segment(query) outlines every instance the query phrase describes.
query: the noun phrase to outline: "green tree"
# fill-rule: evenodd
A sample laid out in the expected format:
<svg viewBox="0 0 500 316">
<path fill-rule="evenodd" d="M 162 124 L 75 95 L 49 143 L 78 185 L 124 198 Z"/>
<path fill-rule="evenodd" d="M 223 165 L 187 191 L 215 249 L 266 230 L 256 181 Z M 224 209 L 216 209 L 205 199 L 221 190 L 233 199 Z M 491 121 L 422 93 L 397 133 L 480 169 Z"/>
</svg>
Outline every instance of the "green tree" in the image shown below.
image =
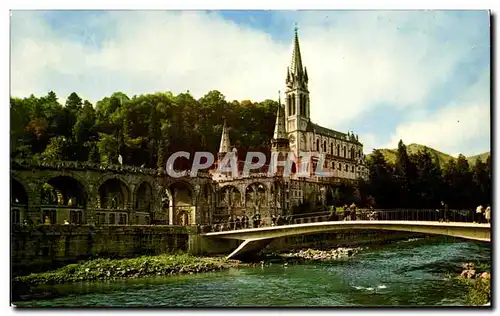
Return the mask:
<svg viewBox="0 0 500 316">
<path fill-rule="evenodd" d="M 394 189 L 393 168 L 388 164 L 383 155 L 379 150 L 374 150 L 371 158 L 368 162 L 369 176 L 369 189 L 376 202 L 377 206 L 382 207 L 392 207 L 396 204 L 394 200 Z"/>
<path fill-rule="evenodd" d="M 396 185 L 397 193 L 395 197 L 398 207 L 410 207 L 414 204 L 415 200 L 414 195 L 414 182 L 413 182 L 416 177 L 416 169 L 413 163 L 410 159 L 408 155 L 406 147 L 401 139 L 398 144 L 398 149 L 396 155 L 395 167 L 394 172 L 394 180 Z"/>
</svg>

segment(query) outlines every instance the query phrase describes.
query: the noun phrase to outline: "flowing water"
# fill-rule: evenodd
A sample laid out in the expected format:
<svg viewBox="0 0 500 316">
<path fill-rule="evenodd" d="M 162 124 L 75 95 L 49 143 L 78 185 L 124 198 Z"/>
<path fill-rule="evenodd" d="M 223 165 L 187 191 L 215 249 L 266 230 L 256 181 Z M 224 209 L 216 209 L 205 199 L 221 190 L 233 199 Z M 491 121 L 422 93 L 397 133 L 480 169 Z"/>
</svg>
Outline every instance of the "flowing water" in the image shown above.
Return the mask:
<svg viewBox="0 0 500 316">
<path fill-rule="evenodd" d="M 70 284 L 51 286 L 45 288 L 57 294 L 51 298 L 17 302 L 13 303 L 20 307 L 102 307 L 106 306 L 123 307 L 151 306 L 164 307 L 249 307 L 272 306 L 316 307 L 333 306 L 441 306 L 464 305 L 466 291 L 464 286 L 449 277 L 450 273 L 460 272 L 460 264 L 464 262 L 491 263 L 491 249 L 489 244 L 432 237 L 433 238 L 412 239 L 381 246 L 374 246 L 363 250 L 349 259 L 319 263 L 290 264 L 286 265 L 277 262 L 256 267 L 236 269 L 221 272 L 193 275 L 117 281 Z"/>
</svg>

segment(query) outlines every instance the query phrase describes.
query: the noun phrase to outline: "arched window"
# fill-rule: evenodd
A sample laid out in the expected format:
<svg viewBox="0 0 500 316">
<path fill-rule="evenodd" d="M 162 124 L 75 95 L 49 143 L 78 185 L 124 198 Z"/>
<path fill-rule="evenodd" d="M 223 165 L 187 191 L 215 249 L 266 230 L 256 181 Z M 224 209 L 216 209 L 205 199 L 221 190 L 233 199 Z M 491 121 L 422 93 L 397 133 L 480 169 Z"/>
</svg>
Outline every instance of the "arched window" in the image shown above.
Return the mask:
<svg viewBox="0 0 500 316">
<path fill-rule="evenodd" d="M 352 172 L 356 171 L 355 170 L 354 166 L 352 166 L 351 169 Z"/>
<path fill-rule="evenodd" d="M 307 98 L 305 94 L 303 96 L 302 94 L 302 99 L 301 106 L 302 104 L 302 109 L 301 111 L 302 115 L 306 116 L 307 114 Z"/>
<path fill-rule="evenodd" d="M 326 141 L 324 141 L 323 146 L 323 152 L 327 152 L 327 145 Z"/>
<path fill-rule="evenodd" d="M 297 102 L 298 102 L 297 106 L 298 110 L 297 111 L 297 115 L 301 115 L 302 111 L 302 95 L 300 94 L 298 94 L 298 98 Z"/>
<path fill-rule="evenodd" d="M 342 170 L 342 166 L 340 162 L 338 165 L 338 170 Z"/>
<path fill-rule="evenodd" d="M 316 142 L 316 151 L 319 151 L 319 139 L 317 139 Z"/>
<path fill-rule="evenodd" d="M 337 156 L 340 156 L 340 145 L 337 144 L 337 149 L 336 147 L 337 151 Z"/>
<path fill-rule="evenodd" d="M 345 158 L 347 154 L 346 150 L 346 146 L 344 146 L 343 149 L 343 155 Z"/>
<path fill-rule="evenodd" d="M 346 163 L 345 167 L 345 171 L 348 171 L 348 165 Z"/>
<path fill-rule="evenodd" d="M 330 154 L 333 155 L 333 143 L 331 143 L 330 146 Z"/>
<path fill-rule="evenodd" d="M 291 96 L 289 95 L 288 94 L 287 98 L 288 114 L 287 112 L 288 116 L 292 115 L 292 107 Z"/>
</svg>

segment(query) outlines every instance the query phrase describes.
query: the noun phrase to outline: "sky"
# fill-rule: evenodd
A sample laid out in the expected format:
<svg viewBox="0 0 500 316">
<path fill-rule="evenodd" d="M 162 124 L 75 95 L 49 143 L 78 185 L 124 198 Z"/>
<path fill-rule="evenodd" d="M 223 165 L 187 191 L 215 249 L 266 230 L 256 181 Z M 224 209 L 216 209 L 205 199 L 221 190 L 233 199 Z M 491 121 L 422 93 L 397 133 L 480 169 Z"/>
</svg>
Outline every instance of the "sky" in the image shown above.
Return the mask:
<svg viewBox="0 0 500 316">
<path fill-rule="evenodd" d="M 488 11 L 13 11 L 11 17 L 11 95 L 15 97 L 40 96 L 54 90 L 62 103 L 72 91 L 93 103 L 119 90 L 130 96 L 165 91 L 177 93 L 189 91 L 197 99 L 211 90 L 219 90 L 229 101 L 277 99 L 279 90 L 285 90 L 286 67 L 291 63 L 294 26 L 298 25 L 302 59 L 308 71 L 312 122 L 343 132 L 354 131 L 364 145 L 364 152 L 369 153 L 375 148 L 396 148 L 400 138 L 406 144 L 419 143 L 455 156 L 461 153 L 467 156 L 490 151 L 490 36 L 489 15 Z"/>
</svg>

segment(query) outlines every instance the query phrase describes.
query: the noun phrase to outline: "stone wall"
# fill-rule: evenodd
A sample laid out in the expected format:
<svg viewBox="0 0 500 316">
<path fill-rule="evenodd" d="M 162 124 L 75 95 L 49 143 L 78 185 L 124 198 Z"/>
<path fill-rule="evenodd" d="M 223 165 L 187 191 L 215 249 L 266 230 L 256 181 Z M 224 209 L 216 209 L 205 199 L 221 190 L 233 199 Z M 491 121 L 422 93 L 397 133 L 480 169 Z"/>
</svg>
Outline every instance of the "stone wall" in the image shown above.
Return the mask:
<svg viewBox="0 0 500 316">
<path fill-rule="evenodd" d="M 49 225 L 29 226 L 13 225 L 11 231 L 11 255 L 12 271 L 15 275 L 55 268 L 65 264 L 87 259 L 101 257 L 132 257 L 144 254 L 160 254 L 165 253 L 188 252 L 189 248 L 190 237 L 196 234 L 196 228 L 190 227 L 155 226 L 97 226 Z"/>
<path fill-rule="evenodd" d="M 424 235 L 417 233 L 401 232 L 374 230 L 354 230 L 350 231 L 343 231 L 319 234 L 304 235 L 278 238 L 272 241 L 262 252 L 268 252 L 291 251 L 305 248 L 324 249 L 335 247 L 356 246 L 367 244 L 378 244 L 387 243 L 393 241 L 402 240 L 410 238 L 423 237 Z"/>
</svg>

